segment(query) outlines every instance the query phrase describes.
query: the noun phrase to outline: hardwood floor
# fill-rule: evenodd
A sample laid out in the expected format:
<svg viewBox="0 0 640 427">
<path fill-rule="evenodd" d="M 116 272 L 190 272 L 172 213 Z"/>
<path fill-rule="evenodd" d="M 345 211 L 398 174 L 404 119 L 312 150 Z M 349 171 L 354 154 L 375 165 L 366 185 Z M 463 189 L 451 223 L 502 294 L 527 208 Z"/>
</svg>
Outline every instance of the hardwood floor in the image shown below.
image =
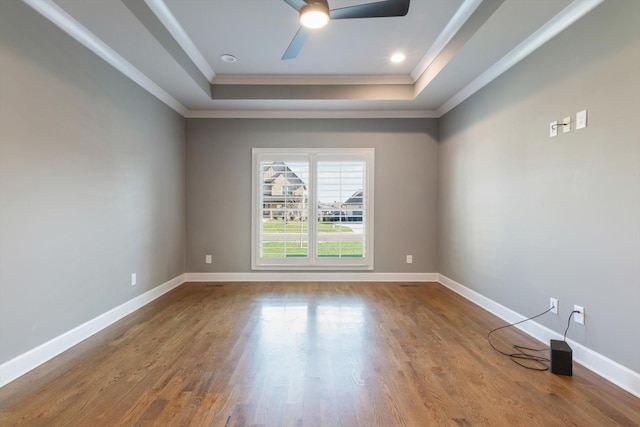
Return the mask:
<svg viewBox="0 0 640 427">
<path fill-rule="evenodd" d="M 312 426 L 568 426 L 640 425 L 640 400 L 574 363 L 574 376 L 567 377 L 523 369 L 488 347 L 486 332 L 505 323 L 436 283 L 330 283 L 198 283 L 183 285 L 0 390 L 0 426 L 18 426 Z M 496 334 L 494 342 L 505 347 L 513 342 L 540 347 L 538 343 L 512 328 Z"/>
</svg>

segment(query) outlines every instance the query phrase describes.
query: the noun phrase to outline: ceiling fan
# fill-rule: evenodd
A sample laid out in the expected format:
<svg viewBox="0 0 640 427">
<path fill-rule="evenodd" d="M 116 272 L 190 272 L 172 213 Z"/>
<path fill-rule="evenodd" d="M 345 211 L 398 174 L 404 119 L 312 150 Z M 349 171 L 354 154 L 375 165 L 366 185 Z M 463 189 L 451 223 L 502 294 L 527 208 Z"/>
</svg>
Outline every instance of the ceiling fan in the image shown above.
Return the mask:
<svg viewBox="0 0 640 427">
<path fill-rule="evenodd" d="M 327 0 L 283 0 L 289 5 L 299 12 L 301 25 L 281 59 L 286 60 L 296 58 L 311 33 L 311 29 L 319 28 L 327 24 L 329 20 L 342 19 L 374 18 L 387 17 L 396 17 L 405 16 L 408 12 L 410 0 L 387 0 L 334 9 L 329 9 Z"/>
</svg>

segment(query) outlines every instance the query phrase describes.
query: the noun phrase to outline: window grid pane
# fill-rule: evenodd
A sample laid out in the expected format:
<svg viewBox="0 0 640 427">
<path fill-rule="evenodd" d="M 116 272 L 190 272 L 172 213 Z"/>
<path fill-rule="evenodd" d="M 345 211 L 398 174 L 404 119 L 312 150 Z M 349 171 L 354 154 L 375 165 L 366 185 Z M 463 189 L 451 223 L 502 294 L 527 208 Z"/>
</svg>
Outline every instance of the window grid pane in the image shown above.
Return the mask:
<svg viewBox="0 0 640 427">
<path fill-rule="evenodd" d="M 269 161 L 260 163 L 260 185 L 262 189 L 261 205 L 260 248 L 260 257 L 267 259 L 279 258 L 308 257 L 308 179 L 309 171 L 308 162 L 295 161 L 291 162 L 277 162 Z"/>
<path fill-rule="evenodd" d="M 364 199 L 366 191 L 366 161 L 319 161 L 317 165 L 317 193 L 318 197 L 317 216 L 318 221 L 317 236 L 317 257 L 346 258 L 365 258 L 365 218 Z"/>
</svg>

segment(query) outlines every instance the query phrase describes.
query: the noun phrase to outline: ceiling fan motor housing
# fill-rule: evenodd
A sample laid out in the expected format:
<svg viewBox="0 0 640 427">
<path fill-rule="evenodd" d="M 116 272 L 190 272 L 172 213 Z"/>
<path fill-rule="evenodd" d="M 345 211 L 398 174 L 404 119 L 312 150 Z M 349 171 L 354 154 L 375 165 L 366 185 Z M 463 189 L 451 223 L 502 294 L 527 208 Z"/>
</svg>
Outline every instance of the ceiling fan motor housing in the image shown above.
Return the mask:
<svg viewBox="0 0 640 427">
<path fill-rule="evenodd" d="M 410 0 L 384 0 L 350 6 L 334 9 L 330 9 L 327 0 L 284 0 L 284 2 L 299 12 L 299 20 L 301 25 L 282 57 L 282 60 L 288 60 L 296 58 L 310 35 L 312 29 L 320 28 L 326 25 L 330 20 L 345 19 L 400 17 L 404 16 L 408 13 Z"/>
<path fill-rule="evenodd" d="M 308 4 L 300 9 L 300 24 L 308 28 L 320 28 L 326 25 L 329 20 L 329 9 L 326 2 L 316 1 Z"/>
</svg>

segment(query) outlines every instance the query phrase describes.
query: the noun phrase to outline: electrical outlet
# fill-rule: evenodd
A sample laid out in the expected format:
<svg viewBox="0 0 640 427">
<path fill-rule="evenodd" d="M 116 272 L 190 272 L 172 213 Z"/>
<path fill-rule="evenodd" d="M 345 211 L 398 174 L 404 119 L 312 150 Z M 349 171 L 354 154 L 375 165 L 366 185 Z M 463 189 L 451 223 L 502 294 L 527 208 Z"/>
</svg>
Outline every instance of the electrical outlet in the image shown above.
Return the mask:
<svg viewBox="0 0 640 427">
<path fill-rule="evenodd" d="M 585 308 L 577 305 L 574 305 L 574 311 L 579 312 L 574 314 L 573 318 L 576 323 L 584 325 L 585 323 Z"/>
<path fill-rule="evenodd" d="M 137 275 L 136 273 L 132 273 L 131 276 L 131 286 L 135 286 L 137 283 Z"/>
<path fill-rule="evenodd" d="M 205 257 L 205 263 L 207 264 L 211 264 L 212 262 L 212 255 L 208 254 Z"/>
<path fill-rule="evenodd" d="M 412 264 L 412 255 L 406 255 L 406 263 L 408 264 Z"/>
<path fill-rule="evenodd" d="M 587 110 L 582 110 L 576 114 L 576 130 L 584 128 L 587 126 Z"/>
<path fill-rule="evenodd" d="M 558 125 L 558 121 L 552 121 L 551 123 L 550 121 L 549 132 L 549 136 L 552 137 L 556 137 L 558 133 L 558 129 L 557 131 Z"/>
<path fill-rule="evenodd" d="M 551 313 L 558 315 L 558 300 L 555 298 L 551 297 L 550 299 L 550 303 Z"/>
<path fill-rule="evenodd" d="M 570 116 L 563 118 L 563 124 L 562 122 L 563 128 L 563 133 L 566 133 L 571 131 L 571 118 Z"/>
</svg>

